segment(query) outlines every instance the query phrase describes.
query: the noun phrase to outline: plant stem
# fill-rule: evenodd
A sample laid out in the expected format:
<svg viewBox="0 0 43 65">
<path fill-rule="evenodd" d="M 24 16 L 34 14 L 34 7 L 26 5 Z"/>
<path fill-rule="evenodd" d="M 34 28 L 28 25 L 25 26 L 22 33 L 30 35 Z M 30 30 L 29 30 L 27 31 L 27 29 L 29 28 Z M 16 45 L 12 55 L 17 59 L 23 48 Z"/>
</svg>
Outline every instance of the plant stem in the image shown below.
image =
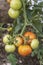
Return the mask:
<svg viewBox="0 0 43 65">
<path fill-rule="evenodd" d="M 6 28 L 4 28 L 0 27 L 0 31 L 4 31 L 8 29 Z"/>
<path fill-rule="evenodd" d="M 23 12 L 24 20 L 24 24 L 23 28 L 21 32 L 21 36 L 22 35 L 26 27 L 27 21 L 26 11 L 25 6 L 25 0 L 22 0 L 23 6 L 23 10 L 24 8 Z"/>
</svg>

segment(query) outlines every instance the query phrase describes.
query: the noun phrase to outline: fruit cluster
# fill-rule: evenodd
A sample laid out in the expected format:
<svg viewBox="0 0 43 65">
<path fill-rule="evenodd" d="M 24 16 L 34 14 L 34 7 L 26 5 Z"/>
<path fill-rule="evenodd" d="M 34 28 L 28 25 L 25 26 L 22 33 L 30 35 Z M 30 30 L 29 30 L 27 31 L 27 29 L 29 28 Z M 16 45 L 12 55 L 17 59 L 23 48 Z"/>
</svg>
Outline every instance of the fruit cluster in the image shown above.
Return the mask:
<svg viewBox="0 0 43 65">
<path fill-rule="evenodd" d="M 14 19 L 18 17 L 20 13 L 20 10 L 22 6 L 22 4 L 20 0 L 10 0 L 10 8 L 8 12 L 8 15 L 12 18 Z M 8 1 L 9 3 L 9 0 Z"/>
<path fill-rule="evenodd" d="M 39 40 L 37 39 L 36 34 L 35 34 L 32 32 L 25 32 L 23 36 L 18 36 L 12 37 L 11 35 L 7 34 L 3 37 L 3 42 L 5 45 L 5 51 L 9 53 L 11 53 L 15 51 L 16 49 L 17 48 L 19 55 L 23 56 L 27 56 L 31 54 L 34 49 L 38 48 L 39 44 Z"/>
</svg>

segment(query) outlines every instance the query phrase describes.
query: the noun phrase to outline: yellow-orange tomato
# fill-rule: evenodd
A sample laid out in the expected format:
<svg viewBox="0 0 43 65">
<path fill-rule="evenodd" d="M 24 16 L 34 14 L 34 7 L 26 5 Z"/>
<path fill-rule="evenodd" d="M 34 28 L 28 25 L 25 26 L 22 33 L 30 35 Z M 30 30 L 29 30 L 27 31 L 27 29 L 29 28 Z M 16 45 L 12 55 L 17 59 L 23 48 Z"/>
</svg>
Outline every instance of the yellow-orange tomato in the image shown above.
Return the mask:
<svg viewBox="0 0 43 65">
<path fill-rule="evenodd" d="M 28 45 L 22 45 L 18 47 L 18 53 L 22 56 L 26 56 L 32 53 L 32 50 L 30 46 Z"/>
<path fill-rule="evenodd" d="M 17 47 L 21 45 L 22 43 L 23 45 L 23 39 L 22 38 L 18 36 L 17 38 L 16 36 L 14 43 Z"/>
<path fill-rule="evenodd" d="M 27 43 L 29 43 L 34 39 L 36 39 L 36 34 L 35 34 L 32 32 L 25 32 L 24 35 L 25 38 L 27 38 Z"/>
<path fill-rule="evenodd" d="M 12 0 L 7 0 L 8 3 L 12 2 L 10 1 Z"/>
</svg>

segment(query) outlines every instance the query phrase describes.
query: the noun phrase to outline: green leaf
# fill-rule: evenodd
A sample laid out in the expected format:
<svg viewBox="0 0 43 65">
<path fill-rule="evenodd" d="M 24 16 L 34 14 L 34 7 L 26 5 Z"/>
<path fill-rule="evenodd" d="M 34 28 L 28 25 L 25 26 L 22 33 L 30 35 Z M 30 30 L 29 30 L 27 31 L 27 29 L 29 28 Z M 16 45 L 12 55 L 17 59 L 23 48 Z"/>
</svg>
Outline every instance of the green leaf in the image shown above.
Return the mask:
<svg viewBox="0 0 43 65">
<path fill-rule="evenodd" d="M 37 3 L 38 0 L 32 0 Z"/>
<path fill-rule="evenodd" d="M 34 21 L 32 22 L 34 26 L 38 29 L 38 31 L 42 33 L 42 29 L 41 22 L 39 21 Z"/>
<path fill-rule="evenodd" d="M 43 7 L 43 2 L 40 2 L 38 5 L 42 7 Z"/>
<path fill-rule="evenodd" d="M 0 27 L 2 27 L 4 23 L 0 23 Z"/>
<path fill-rule="evenodd" d="M 11 55 L 8 55 L 7 59 L 8 57 L 8 59 L 11 63 L 11 65 L 16 65 L 17 59 L 14 54 L 9 54 Z"/>
<path fill-rule="evenodd" d="M 32 10 L 27 9 L 27 13 L 26 11 L 28 19 L 31 19 L 32 17 Z"/>
<path fill-rule="evenodd" d="M 24 23 L 23 22 L 21 19 L 22 18 L 17 18 L 17 20 L 13 22 L 13 34 L 17 34 L 22 28 Z"/>
<path fill-rule="evenodd" d="M 15 33 L 19 33 L 17 32 L 21 29 L 20 25 L 17 25 L 15 28 Z"/>
</svg>

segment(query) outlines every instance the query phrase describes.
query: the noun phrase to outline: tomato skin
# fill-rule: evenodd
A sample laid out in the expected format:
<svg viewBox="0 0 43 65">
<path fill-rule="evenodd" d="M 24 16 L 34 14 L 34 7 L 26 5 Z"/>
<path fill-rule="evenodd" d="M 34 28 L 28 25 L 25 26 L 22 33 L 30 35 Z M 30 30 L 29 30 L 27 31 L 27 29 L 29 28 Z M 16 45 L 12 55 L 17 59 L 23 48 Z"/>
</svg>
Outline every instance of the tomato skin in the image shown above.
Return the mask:
<svg viewBox="0 0 43 65">
<path fill-rule="evenodd" d="M 14 52 L 16 48 L 15 47 L 14 45 L 5 45 L 5 51 L 8 53 Z"/>
<path fill-rule="evenodd" d="M 34 49 L 38 48 L 39 44 L 39 40 L 37 39 L 33 39 L 30 45 L 31 45 L 32 49 Z"/>
<path fill-rule="evenodd" d="M 20 0 L 12 0 L 10 4 L 10 6 L 12 9 L 17 10 L 21 8 L 22 6 L 22 4 Z"/>
<path fill-rule="evenodd" d="M 14 19 L 18 17 L 19 15 L 19 11 L 17 10 L 13 10 L 11 7 L 8 12 L 8 15 L 12 18 Z"/>
<path fill-rule="evenodd" d="M 25 38 L 28 38 L 27 43 L 32 43 L 30 42 L 34 39 L 36 39 L 36 35 L 32 32 L 25 32 L 24 35 Z"/>
<path fill-rule="evenodd" d="M 18 47 L 22 44 L 23 44 L 23 39 L 22 38 L 18 36 L 19 37 L 16 37 L 17 44 L 14 40 L 14 44 Z"/>
<path fill-rule="evenodd" d="M 22 45 L 18 47 L 18 53 L 22 56 L 26 56 L 31 54 L 32 50 L 30 46 L 28 45 Z"/>
<path fill-rule="evenodd" d="M 8 44 L 9 43 L 9 39 L 13 38 L 8 34 L 6 34 L 3 38 L 3 42 L 4 44 Z"/>
</svg>

